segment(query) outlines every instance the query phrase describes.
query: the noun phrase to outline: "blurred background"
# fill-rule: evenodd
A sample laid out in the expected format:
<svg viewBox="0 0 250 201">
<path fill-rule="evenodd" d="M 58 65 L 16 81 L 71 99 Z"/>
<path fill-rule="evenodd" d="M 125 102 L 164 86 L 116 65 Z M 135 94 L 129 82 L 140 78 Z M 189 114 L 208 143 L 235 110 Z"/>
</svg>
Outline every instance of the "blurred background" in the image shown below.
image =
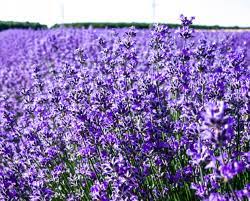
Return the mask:
<svg viewBox="0 0 250 201">
<path fill-rule="evenodd" d="M 246 27 L 250 27 L 250 0 L 0 0 L 0 21 L 22 21 L 37 22 L 48 25 L 49 27 L 57 23 L 88 22 L 144 22 L 149 23 L 153 22 L 168 23 L 178 23 L 180 14 L 196 17 L 195 24 L 206 25 L 235 26 Z"/>
</svg>

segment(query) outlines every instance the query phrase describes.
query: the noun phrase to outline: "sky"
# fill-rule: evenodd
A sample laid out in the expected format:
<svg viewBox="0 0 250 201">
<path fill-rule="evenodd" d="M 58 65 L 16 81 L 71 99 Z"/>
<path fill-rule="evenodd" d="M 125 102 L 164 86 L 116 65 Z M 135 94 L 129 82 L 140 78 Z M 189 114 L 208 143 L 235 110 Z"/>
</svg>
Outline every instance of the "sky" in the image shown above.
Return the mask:
<svg viewBox="0 0 250 201">
<path fill-rule="evenodd" d="M 0 20 L 5 21 L 23 21 L 38 22 L 51 26 L 56 23 L 85 22 L 152 22 L 175 23 L 179 23 L 179 15 L 183 14 L 187 16 L 196 16 L 195 24 L 230 26 L 235 26 L 250 27 L 250 0 L 0 0 Z"/>
</svg>

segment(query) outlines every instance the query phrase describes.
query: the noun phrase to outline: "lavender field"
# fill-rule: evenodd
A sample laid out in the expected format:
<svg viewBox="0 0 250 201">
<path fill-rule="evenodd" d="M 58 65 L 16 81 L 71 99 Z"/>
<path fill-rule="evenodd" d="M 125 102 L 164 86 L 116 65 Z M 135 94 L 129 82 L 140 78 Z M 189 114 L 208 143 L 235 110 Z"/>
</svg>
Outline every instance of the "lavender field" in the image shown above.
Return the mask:
<svg viewBox="0 0 250 201">
<path fill-rule="evenodd" d="M 232 201 L 248 200 L 250 196 L 250 152 L 249 148 L 250 128 L 250 32 L 195 31 L 190 28 L 193 19 L 181 16 L 182 26 L 177 31 L 162 25 L 156 25 L 149 29 L 126 28 L 122 29 L 84 29 L 62 28 L 43 30 L 8 30 L 0 32 L 0 200 L 29 200 L 33 201 L 54 200 L 76 201 L 80 200 L 109 201 L 158 201 L 163 200 L 183 201 L 187 200 Z"/>
</svg>

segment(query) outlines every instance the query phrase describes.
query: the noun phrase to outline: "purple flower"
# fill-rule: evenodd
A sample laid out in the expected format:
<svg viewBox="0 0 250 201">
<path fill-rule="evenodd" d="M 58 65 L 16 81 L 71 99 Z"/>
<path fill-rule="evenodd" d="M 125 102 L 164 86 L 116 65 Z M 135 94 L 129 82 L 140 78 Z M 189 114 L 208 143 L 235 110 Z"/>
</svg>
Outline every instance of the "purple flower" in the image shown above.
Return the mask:
<svg viewBox="0 0 250 201">
<path fill-rule="evenodd" d="M 203 127 L 202 138 L 205 140 L 211 140 L 216 141 L 219 143 L 224 143 L 232 138 L 233 134 L 232 123 L 232 119 L 225 115 L 225 103 L 223 102 L 218 102 L 217 104 L 211 103 L 206 109 L 206 114 L 205 112 L 203 116 L 204 118 L 204 122 Z"/>
</svg>

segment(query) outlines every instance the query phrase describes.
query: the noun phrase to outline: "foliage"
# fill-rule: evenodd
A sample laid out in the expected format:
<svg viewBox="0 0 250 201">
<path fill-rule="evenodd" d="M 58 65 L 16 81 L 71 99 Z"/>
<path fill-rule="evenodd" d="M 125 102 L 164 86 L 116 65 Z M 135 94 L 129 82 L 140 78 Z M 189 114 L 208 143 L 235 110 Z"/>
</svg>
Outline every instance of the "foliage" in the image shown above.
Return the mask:
<svg viewBox="0 0 250 201">
<path fill-rule="evenodd" d="M 0 21 L 0 31 L 6 30 L 9 29 L 36 29 L 34 30 L 41 29 L 45 29 L 48 27 L 45 25 L 43 25 L 39 23 L 23 22 L 6 21 Z"/>
<path fill-rule="evenodd" d="M 147 29 L 153 26 L 153 24 L 149 23 L 138 23 L 134 22 L 130 23 L 123 23 L 119 22 L 119 23 L 95 22 L 83 22 L 79 23 L 72 23 L 56 24 L 51 27 L 54 28 L 62 27 L 81 28 L 86 28 L 90 27 L 97 28 L 125 28 L 134 27 L 138 29 Z M 197 29 L 210 30 L 210 29 L 214 30 L 225 29 L 231 29 L 235 30 L 240 29 L 244 30 L 245 29 L 249 29 L 249 27 L 228 26 L 226 26 L 228 27 L 216 25 L 191 25 L 192 28 Z M 160 25 L 168 26 L 169 28 L 173 28 L 173 29 L 177 28 L 181 26 L 180 24 L 169 24 L 160 23 Z"/>
</svg>

